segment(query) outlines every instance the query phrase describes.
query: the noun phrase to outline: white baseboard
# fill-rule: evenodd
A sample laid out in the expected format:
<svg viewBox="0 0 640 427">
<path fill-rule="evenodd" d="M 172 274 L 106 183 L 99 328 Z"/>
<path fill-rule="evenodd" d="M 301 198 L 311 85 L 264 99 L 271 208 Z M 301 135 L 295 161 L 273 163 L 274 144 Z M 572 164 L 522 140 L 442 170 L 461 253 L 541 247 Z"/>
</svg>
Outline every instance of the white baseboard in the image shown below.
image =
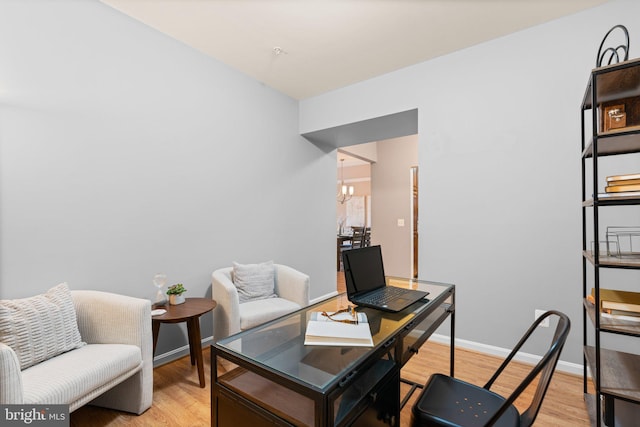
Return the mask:
<svg viewBox="0 0 640 427">
<path fill-rule="evenodd" d="M 153 363 L 154 367 L 156 367 L 169 363 L 182 357 L 186 355 L 190 354 L 189 349 L 189 344 L 183 346 L 162 354 L 158 355 L 153 358 Z M 204 349 L 213 343 L 213 337 L 209 336 L 201 340 L 203 350 Z"/>
<path fill-rule="evenodd" d="M 455 344 L 456 348 L 462 348 L 499 357 L 504 359 L 508 354 L 512 350 L 489 345 L 461 339 L 455 339 Z M 583 365 L 559 360 L 556 369 L 563 372 L 581 376 L 583 373 Z M 513 359 L 517 361 L 530 364 L 536 364 L 542 357 L 528 353 L 520 352 Z M 433 334 L 430 339 L 438 343 L 450 345 L 450 337 L 445 335 L 437 334 Z"/>
</svg>

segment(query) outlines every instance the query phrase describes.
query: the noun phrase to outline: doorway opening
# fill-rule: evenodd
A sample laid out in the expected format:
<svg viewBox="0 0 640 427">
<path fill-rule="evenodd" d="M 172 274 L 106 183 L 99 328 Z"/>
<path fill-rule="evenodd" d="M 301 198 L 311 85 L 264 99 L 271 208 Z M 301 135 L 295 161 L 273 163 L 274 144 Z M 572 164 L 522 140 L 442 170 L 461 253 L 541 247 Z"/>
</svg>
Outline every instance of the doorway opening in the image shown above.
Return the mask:
<svg viewBox="0 0 640 427">
<path fill-rule="evenodd" d="M 417 193 L 414 204 L 413 175 L 409 171 L 418 164 L 417 152 L 418 140 L 418 115 L 417 108 L 397 113 L 302 134 L 306 139 L 322 148 L 329 155 L 336 154 L 336 176 L 339 176 L 339 158 L 344 153 L 369 160 L 371 167 L 371 193 L 362 203 L 366 217 L 364 221 L 371 226 L 371 244 L 378 244 L 382 245 L 386 274 L 407 277 L 417 276 L 418 252 L 417 220 L 418 213 L 413 214 L 413 207 L 417 208 Z M 336 228 L 340 233 L 340 207 L 336 207 Z M 372 146 L 376 148 L 362 156 L 362 150 Z M 345 217 L 343 227 L 348 222 Z"/>
<path fill-rule="evenodd" d="M 364 226 L 369 227 L 370 241 L 372 245 L 381 245 L 382 249 L 386 273 L 391 276 L 408 277 L 416 277 L 418 260 L 417 206 L 418 148 L 418 138 L 417 134 L 348 147 L 341 147 L 337 153 L 337 164 L 341 167 L 345 155 L 355 155 L 370 162 L 370 184 L 366 187 L 367 194 L 360 198 L 369 202 L 362 214 L 357 209 L 345 210 L 345 205 L 350 202 L 352 206 L 362 206 L 360 199 L 354 203 L 355 197 L 345 204 L 337 203 L 338 230 L 349 233 L 354 226 L 359 227 Z M 355 178 L 362 179 L 357 173 L 357 167 L 345 168 L 343 174 L 346 185 L 356 185 Z M 341 250 L 349 249 L 347 243 Z M 338 169 L 339 178 L 342 171 Z"/>
</svg>

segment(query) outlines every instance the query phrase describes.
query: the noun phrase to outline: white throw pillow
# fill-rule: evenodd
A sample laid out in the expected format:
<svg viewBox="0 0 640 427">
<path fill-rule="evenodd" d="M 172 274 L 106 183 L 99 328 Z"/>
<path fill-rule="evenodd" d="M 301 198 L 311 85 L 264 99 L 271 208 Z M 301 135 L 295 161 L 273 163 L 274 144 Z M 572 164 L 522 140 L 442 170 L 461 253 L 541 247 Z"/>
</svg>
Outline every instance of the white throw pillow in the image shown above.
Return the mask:
<svg viewBox="0 0 640 427">
<path fill-rule="evenodd" d="M 0 300 L 0 341 L 13 349 L 16 353 L 20 363 L 21 369 L 25 369 L 57 355 L 84 345 L 78 329 L 76 314 L 70 291 L 66 283 L 61 283 L 43 294 L 27 298 L 11 300 Z"/>
<path fill-rule="evenodd" d="M 250 301 L 277 297 L 274 290 L 275 286 L 275 271 L 273 261 L 269 261 L 257 264 L 240 264 L 233 261 L 233 282 L 237 289 L 240 303 Z"/>
</svg>

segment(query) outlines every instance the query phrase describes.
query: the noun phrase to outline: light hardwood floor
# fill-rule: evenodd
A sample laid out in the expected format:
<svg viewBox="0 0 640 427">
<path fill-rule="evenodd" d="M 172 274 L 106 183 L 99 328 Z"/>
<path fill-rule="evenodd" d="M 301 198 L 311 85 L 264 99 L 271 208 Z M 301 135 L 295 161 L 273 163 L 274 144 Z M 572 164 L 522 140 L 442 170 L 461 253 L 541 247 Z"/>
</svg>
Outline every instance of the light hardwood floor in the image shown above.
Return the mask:
<svg viewBox="0 0 640 427">
<path fill-rule="evenodd" d="M 191 364 L 188 356 L 154 369 L 154 395 L 153 406 L 142 415 L 137 416 L 87 405 L 71 414 L 71 426 L 83 427 L 88 426 L 206 426 L 210 425 L 210 357 L 208 347 L 204 352 L 206 379 L 206 388 L 199 388 L 197 370 Z M 581 377 L 556 371 L 535 424 L 540 427 L 553 426 L 579 427 L 590 425 L 583 397 Z M 449 365 L 449 346 L 427 342 L 402 370 L 403 378 L 420 383 L 424 383 L 430 374 L 436 372 L 448 373 Z M 482 386 L 502 361 L 495 357 L 462 349 L 456 349 L 455 376 Z M 496 384 L 495 390 L 499 393 L 511 387 L 519 381 L 526 369 L 525 365 L 516 365 L 514 369 L 507 371 L 504 380 Z M 408 427 L 410 423 L 410 413 L 411 407 L 417 396 L 417 391 L 403 409 L 401 415 L 401 427 Z M 403 384 L 400 392 L 405 393 L 409 387 Z M 343 289 L 344 283 L 339 279 L 338 290 Z M 516 405 L 520 407 L 527 402 L 518 401 Z"/>
</svg>

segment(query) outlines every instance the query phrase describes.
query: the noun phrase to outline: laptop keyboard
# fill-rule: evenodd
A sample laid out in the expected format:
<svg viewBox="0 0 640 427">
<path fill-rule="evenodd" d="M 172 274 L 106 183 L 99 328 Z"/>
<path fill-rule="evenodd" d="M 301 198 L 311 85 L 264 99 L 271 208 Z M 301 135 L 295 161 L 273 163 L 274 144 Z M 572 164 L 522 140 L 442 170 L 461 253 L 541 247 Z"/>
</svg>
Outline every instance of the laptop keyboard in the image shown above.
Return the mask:
<svg viewBox="0 0 640 427">
<path fill-rule="evenodd" d="M 376 292 L 374 294 L 360 299 L 362 301 L 370 304 L 383 305 L 393 300 L 399 296 L 407 291 L 402 288 L 391 286 L 387 286 Z"/>
</svg>

